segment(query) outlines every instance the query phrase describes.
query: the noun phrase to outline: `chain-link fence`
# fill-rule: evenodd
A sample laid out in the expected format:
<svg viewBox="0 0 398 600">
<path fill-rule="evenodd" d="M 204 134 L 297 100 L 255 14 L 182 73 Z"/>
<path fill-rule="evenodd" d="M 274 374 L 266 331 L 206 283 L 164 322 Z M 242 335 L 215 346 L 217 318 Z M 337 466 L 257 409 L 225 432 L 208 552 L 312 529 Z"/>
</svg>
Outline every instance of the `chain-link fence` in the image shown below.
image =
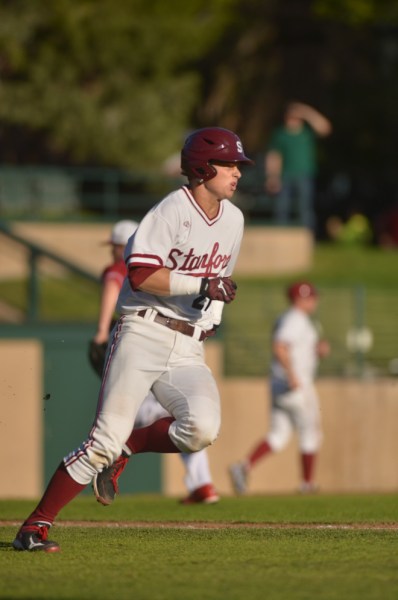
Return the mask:
<svg viewBox="0 0 398 600">
<path fill-rule="evenodd" d="M 328 339 L 331 345 L 331 355 L 320 362 L 319 375 L 367 377 L 384 376 L 398 376 L 398 290 L 365 288 L 361 286 L 345 287 L 318 287 L 320 294 L 320 301 L 315 320 L 321 331 L 321 335 Z M 239 300 L 226 307 L 224 313 L 222 332 L 225 348 L 225 373 L 230 376 L 262 376 L 268 372 L 271 356 L 271 333 L 274 321 L 287 306 L 284 286 L 250 282 L 242 282 L 239 287 Z"/>
</svg>

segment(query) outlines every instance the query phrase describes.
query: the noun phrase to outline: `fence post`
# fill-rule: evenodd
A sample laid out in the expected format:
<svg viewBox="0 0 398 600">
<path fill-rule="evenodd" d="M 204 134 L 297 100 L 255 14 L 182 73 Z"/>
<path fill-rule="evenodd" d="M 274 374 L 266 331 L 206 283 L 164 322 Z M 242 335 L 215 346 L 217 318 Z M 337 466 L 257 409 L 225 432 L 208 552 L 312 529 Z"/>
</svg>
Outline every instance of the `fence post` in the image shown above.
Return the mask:
<svg viewBox="0 0 398 600">
<path fill-rule="evenodd" d="M 120 209 L 119 205 L 118 188 L 118 175 L 110 170 L 106 170 L 104 176 L 105 187 L 104 194 L 104 212 L 106 217 L 114 221 L 119 217 Z"/>
<path fill-rule="evenodd" d="M 360 342 L 360 335 L 365 325 L 365 310 L 366 292 L 363 285 L 356 285 L 354 292 L 355 327 L 356 329 L 358 338 L 355 356 L 356 356 L 356 363 L 359 377 L 363 377 L 364 373 L 364 360 L 365 350 Z"/>
</svg>

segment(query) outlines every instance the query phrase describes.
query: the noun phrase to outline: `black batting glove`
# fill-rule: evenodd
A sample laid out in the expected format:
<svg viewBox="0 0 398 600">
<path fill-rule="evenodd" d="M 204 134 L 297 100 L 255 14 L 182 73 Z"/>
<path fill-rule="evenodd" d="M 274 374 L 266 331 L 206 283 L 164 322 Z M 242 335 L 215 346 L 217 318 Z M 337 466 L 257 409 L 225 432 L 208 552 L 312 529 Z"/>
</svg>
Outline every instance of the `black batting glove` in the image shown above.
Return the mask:
<svg viewBox="0 0 398 600">
<path fill-rule="evenodd" d="M 200 294 L 210 299 L 224 302 L 228 304 L 234 300 L 236 294 L 237 284 L 229 277 L 218 277 L 210 279 L 208 278 L 203 278 L 201 283 Z"/>
</svg>

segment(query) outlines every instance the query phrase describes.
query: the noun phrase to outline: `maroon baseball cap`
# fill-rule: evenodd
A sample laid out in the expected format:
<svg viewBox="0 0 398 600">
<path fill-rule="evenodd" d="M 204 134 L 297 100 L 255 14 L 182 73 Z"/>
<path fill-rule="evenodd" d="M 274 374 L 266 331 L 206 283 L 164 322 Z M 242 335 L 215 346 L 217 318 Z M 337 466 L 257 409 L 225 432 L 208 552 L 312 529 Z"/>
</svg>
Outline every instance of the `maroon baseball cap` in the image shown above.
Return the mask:
<svg viewBox="0 0 398 600">
<path fill-rule="evenodd" d="M 306 298 L 311 297 L 318 296 L 318 292 L 314 285 L 307 281 L 299 281 L 290 285 L 287 290 L 287 295 L 290 300 L 293 301 L 300 298 Z"/>
</svg>

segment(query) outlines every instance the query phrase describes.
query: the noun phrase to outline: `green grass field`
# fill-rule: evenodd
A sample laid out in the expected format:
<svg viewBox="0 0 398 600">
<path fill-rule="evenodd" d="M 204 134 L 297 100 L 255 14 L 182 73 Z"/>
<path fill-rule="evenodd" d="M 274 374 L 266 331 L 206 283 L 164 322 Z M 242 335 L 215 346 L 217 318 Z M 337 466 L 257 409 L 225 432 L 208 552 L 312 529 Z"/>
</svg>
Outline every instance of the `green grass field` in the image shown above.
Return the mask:
<svg viewBox="0 0 398 600">
<path fill-rule="evenodd" d="M 51 555 L 13 551 L 11 544 L 20 523 L 35 506 L 29 501 L 0 501 L 0 599 L 121 600 L 342 600 L 396 600 L 398 596 L 398 494 L 282 496 L 224 498 L 215 506 L 182 506 L 174 499 L 152 496 L 122 496 L 110 507 L 104 508 L 88 496 L 78 498 L 65 508 L 50 536 L 61 544 L 62 553 Z M 395 295 L 398 291 L 396 252 L 377 249 L 343 248 L 321 245 L 316 248 L 313 268 L 308 272 L 296 275 L 310 278 L 325 291 L 325 320 L 330 313 L 334 320 L 325 323 L 326 333 L 334 335 L 334 346 L 342 353 L 344 365 L 350 357 L 345 354 L 344 334 L 350 321 L 351 299 L 346 288 L 358 285 L 367 287 L 370 306 L 378 306 L 370 312 L 383 336 L 381 346 L 384 353 L 373 357 L 373 364 L 389 359 L 390 346 L 395 353 L 398 334 Z M 267 362 L 265 333 L 275 312 L 279 311 L 283 298 L 281 291 L 291 277 L 239 281 L 239 301 L 227 308 L 226 327 L 233 332 L 227 340 L 227 361 L 235 375 L 242 368 L 249 375 L 263 374 Z M 52 321 L 81 319 L 91 321 L 97 312 L 99 291 L 96 285 L 66 280 L 46 280 L 42 282 L 41 318 Z M 23 282 L 0 282 L 0 296 L 22 310 L 27 309 Z M 333 296 L 327 292 L 333 287 Z"/>
<path fill-rule="evenodd" d="M 374 495 L 370 494 L 336 496 L 319 494 L 312 496 L 284 496 L 223 498 L 219 504 L 211 506 L 182 506 L 174 499 L 155 496 L 120 496 L 112 507 L 104 508 L 89 497 L 78 498 L 65 508 L 50 537 L 61 543 L 62 551 L 58 554 L 15 552 L 10 545 L 19 523 L 33 509 L 34 503 L 25 501 L 1 501 L 0 551 L 0 598 L 59 599 L 78 600 L 82 599 L 189 600 L 253 600 L 311 599 L 394 600 L 398 597 L 398 559 L 396 551 L 398 536 L 398 494 Z"/>
</svg>

